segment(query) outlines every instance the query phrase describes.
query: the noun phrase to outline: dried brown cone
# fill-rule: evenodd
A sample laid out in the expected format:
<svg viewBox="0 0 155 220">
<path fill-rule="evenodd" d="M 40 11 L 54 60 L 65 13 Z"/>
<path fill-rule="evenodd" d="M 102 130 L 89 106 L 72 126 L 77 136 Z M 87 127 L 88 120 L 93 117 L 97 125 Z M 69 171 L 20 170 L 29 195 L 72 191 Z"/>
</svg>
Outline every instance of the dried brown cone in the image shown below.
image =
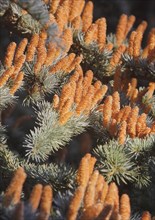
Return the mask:
<svg viewBox="0 0 155 220">
<path fill-rule="evenodd" d="M 99 201 L 103 204 L 104 204 L 106 196 L 107 196 L 108 191 L 109 187 L 107 182 L 104 182 L 101 194 L 99 196 Z"/>
<path fill-rule="evenodd" d="M 69 97 L 65 97 L 67 98 L 66 101 L 62 107 L 61 112 L 63 113 L 67 113 L 71 108 L 74 103 L 75 92 L 76 88 L 76 82 L 72 81 L 69 83 L 71 88 L 70 95 Z"/>
<path fill-rule="evenodd" d="M 148 90 L 146 94 L 147 95 L 147 99 L 151 99 L 154 93 L 155 89 L 155 83 L 154 82 L 150 82 L 148 88 Z"/>
<path fill-rule="evenodd" d="M 22 39 L 22 40 L 19 44 L 16 51 L 15 56 L 15 61 L 22 55 L 23 55 L 25 50 L 28 43 L 28 39 L 26 38 Z"/>
<path fill-rule="evenodd" d="M 81 16 L 78 16 L 74 18 L 71 23 L 74 30 L 74 31 L 81 30 L 82 26 L 82 21 Z"/>
<path fill-rule="evenodd" d="M 93 107 L 101 101 L 105 95 L 108 89 L 109 88 L 105 85 L 102 86 L 102 87 L 95 92 L 92 102 L 92 107 Z"/>
<path fill-rule="evenodd" d="M 118 92 L 117 91 L 113 93 L 112 98 L 113 98 L 112 103 L 112 118 L 116 118 L 115 117 L 118 113 L 120 110 L 120 96 Z"/>
<path fill-rule="evenodd" d="M 131 211 L 130 202 L 129 196 L 127 194 L 123 194 L 121 197 L 120 202 L 120 214 L 123 220 L 130 220 Z"/>
<path fill-rule="evenodd" d="M 61 114 L 63 115 L 70 111 L 73 104 L 74 104 L 74 100 L 76 87 L 76 82 L 73 81 L 69 83 L 70 87 L 70 91 L 68 92 L 70 92 L 70 96 L 67 97 L 67 95 L 64 100 L 66 100 L 66 101 L 60 102 L 60 105 L 62 105 L 61 109 L 59 107 L 60 112 L 60 116 Z M 59 100 L 62 101 L 62 100 L 63 99 Z M 62 104 L 64 102 L 63 106 Z"/>
<path fill-rule="evenodd" d="M 73 0 L 71 4 L 70 5 L 71 10 L 70 11 L 69 18 L 69 22 L 71 22 L 78 16 L 80 16 L 83 10 L 85 3 L 85 1 L 83 0 Z"/>
<path fill-rule="evenodd" d="M 118 212 L 119 214 L 119 206 L 120 208 L 119 199 L 119 193 L 117 185 L 115 188 L 115 192 L 114 205 L 113 210 L 112 217 L 116 217 L 116 219 L 117 220 L 117 217 L 119 217 Z"/>
<path fill-rule="evenodd" d="M 11 67 L 14 57 L 16 48 L 16 43 L 15 42 L 11 42 L 7 48 L 7 49 L 4 61 L 4 66 L 7 68 Z"/>
<path fill-rule="evenodd" d="M 132 15 L 128 17 L 126 28 L 125 32 L 125 36 L 123 37 L 126 37 L 133 26 L 134 23 L 136 19 L 137 18 L 133 15 Z"/>
<path fill-rule="evenodd" d="M 144 49 L 142 53 L 142 57 L 145 58 L 147 58 L 149 63 L 150 61 L 151 63 L 151 60 L 154 56 L 155 40 L 155 28 L 152 28 L 148 35 L 147 44 L 147 45 Z"/>
<path fill-rule="evenodd" d="M 149 51 L 150 50 L 154 49 L 155 45 L 155 38 L 154 40 L 155 34 L 155 28 L 152 28 L 148 36 L 147 45 L 149 47 Z"/>
<path fill-rule="evenodd" d="M 14 74 L 12 75 L 12 79 L 13 78 L 18 74 L 22 67 L 25 61 L 26 57 L 25 55 L 21 55 L 15 62 L 14 66 L 15 68 Z"/>
<path fill-rule="evenodd" d="M 47 33 L 44 29 L 40 31 L 42 32 L 39 33 L 39 38 L 38 47 L 46 45 L 45 44 L 45 42 L 47 38 Z"/>
<path fill-rule="evenodd" d="M 147 41 L 147 45 L 150 45 L 152 42 L 153 39 L 153 43 L 154 46 L 154 42 L 153 37 L 154 39 L 155 32 L 155 28 L 151 28 L 151 29 L 148 35 Z"/>
<path fill-rule="evenodd" d="M 144 113 L 143 113 L 138 117 L 136 125 L 136 136 L 138 136 L 138 138 L 146 127 L 146 121 L 147 115 Z"/>
<path fill-rule="evenodd" d="M 115 118 L 118 124 L 119 123 L 123 120 L 122 119 L 123 115 L 125 111 L 125 107 L 121 109 L 118 113 Z"/>
<path fill-rule="evenodd" d="M 100 199 L 102 191 L 103 186 L 105 182 L 104 177 L 100 174 L 99 174 L 96 185 L 95 196 L 95 203 L 100 202 Z"/>
<path fill-rule="evenodd" d="M 109 129 L 108 130 L 111 136 L 111 137 L 115 137 L 117 133 L 117 123 L 116 119 L 112 119 L 109 125 Z"/>
<path fill-rule="evenodd" d="M 92 85 L 91 84 L 88 88 L 86 95 L 82 97 L 82 98 L 76 109 L 76 113 L 79 114 L 81 114 L 83 111 L 83 114 L 89 115 L 89 114 L 92 109 L 92 102 L 94 95 L 94 86 Z M 84 89 L 84 86 L 83 87 Z"/>
<path fill-rule="evenodd" d="M 151 216 L 149 212 L 148 211 L 144 211 L 146 212 L 143 212 L 141 219 L 142 220 L 151 220 Z"/>
<path fill-rule="evenodd" d="M 94 86 L 95 92 L 99 90 L 99 88 L 100 90 L 102 85 L 101 81 L 97 80 L 94 84 Z"/>
<path fill-rule="evenodd" d="M 128 83 L 128 87 L 127 91 L 126 96 L 130 98 L 132 94 L 133 90 L 132 89 L 131 83 Z"/>
<path fill-rule="evenodd" d="M 59 118 L 59 123 L 62 125 L 66 124 L 71 117 L 72 115 L 73 117 L 73 112 L 70 111 L 63 114 L 64 113 L 62 113 Z"/>
<path fill-rule="evenodd" d="M 145 31 L 147 27 L 147 25 L 148 25 L 146 21 L 142 21 L 140 25 L 137 27 L 136 32 L 142 32 L 143 35 Z"/>
<path fill-rule="evenodd" d="M 21 167 L 19 167 L 16 171 L 13 178 L 12 178 L 11 182 L 7 188 L 4 195 L 4 201 L 3 201 L 5 206 L 7 207 L 11 204 L 17 204 L 20 200 L 20 198 L 24 182 L 25 182 L 26 177 L 26 173 L 25 173 L 23 168 Z"/>
<path fill-rule="evenodd" d="M 81 55 L 79 56 L 77 56 L 71 63 L 65 71 L 69 73 L 74 70 L 76 66 L 80 64 L 82 62 L 83 56 Z"/>
<path fill-rule="evenodd" d="M 127 125 L 126 121 L 123 121 L 120 126 L 118 134 L 118 140 L 120 145 L 123 145 L 124 144 L 126 139 L 126 135 L 127 131 L 126 132 L 127 126 Z"/>
<path fill-rule="evenodd" d="M 138 98 L 138 93 L 139 93 L 138 89 L 134 89 L 131 97 L 131 105 L 132 105 L 137 102 Z"/>
<path fill-rule="evenodd" d="M 149 136 L 151 132 L 151 128 L 147 127 L 145 127 L 141 132 L 140 134 L 139 132 L 139 138 L 143 138 L 147 136 L 148 134 Z"/>
<path fill-rule="evenodd" d="M 68 83 L 64 85 L 61 92 L 60 100 L 58 110 L 61 111 L 65 103 L 68 99 L 68 97 L 70 97 L 72 91 L 71 84 L 72 83 Z"/>
<path fill-rule="evenodd" d="M 147 59 L 149 54 L 149 47 L 147 45 L 143 50 L 141 56 L 143 59 Z"/>
<path fill-rule="evenodd" d="M 53 74 L 59 71 L 65 71 L 73 61 L 75 57 L 75 55 L 76 54 L 72 53 L 70 54 L 67 56 L 66 56 L 59 61 L 53 66 L 51 67 L 50 72 Z"/>
<path fill-rule="evenodd" d="M 47 54 L 46 59 L 44 63 L 44 65 L 49 66 L 51 66 L 53 63 L 55 57 L 56 49 L 57 48 L 52 47 L 54 48 L 50 48 L 47 50 Z"/>
<path fill-rule="evenodd" d="M 95 188 L 96 186 L 99 174 L 99 173 L 96 169 L 91 176 L 87 186 L 84 198 L 83 208 L 84 210 L 88 208 L 90 206 L 94 205 L 95 203 L 95 192 L 96 188 Z"/>
<path fill-rule="evenodd" d="M 94 87 L 92 84 L 88 89 L 87 95 L 85 96 L 87 100 L 87 104 L 84 111 L 84 114 L 89 115 L 91 111 L 93 106 L 92 107 L 92 103 L 94 95 Z"/>
<path fill-rule="evenodd" d="M 93 172 L 95 164 L 97 159 L 95 157 L 91 157 L 89 160 L 89 176 L 91 176 Z"/>
<path fill-rule="evenodd" d="M 92 1 L 88 1 L 85 6 L 82 14 L 82 26 L 83 24 L 82 29 L 83 30 L 81 31 L 86 32 L 91 25 L 93 20 L 93 3 Z"/>
<path fill-rule="evenodd" d="M 52 70 L 51 73 L 58 72 L 58 71 L 62 71 L 66 73 L 66 72 L 70 72 L 66 69 L 68 69 L 74 60 L 75 59 L 75 55 L 74 53 L 70 53 L 70 54 L 60 60 L 51 70 Z"/>
<path fill-rule="evenodd" d="M 116 41 L 118 46 L 120 46 L 123 41 L 125 37 L 125 33 L 127 24 L 127 15 L 123 14 L 122 14 L 119 20 L 116 30 Z"/>
<path fill-rule="evenodd" d="M 141 45 L 143 36 L 143 33 L 139 31 L 138 31 L 135 37 L 133 48 L 133 56 L 136 58 L 140 56 Z"/>
<path fill-rule="evenodd" d="M 20 87 L 22 83 L 24 76 L 24 72 L 19 72 L 19 73 L 16 78 L 13 85 L 10 90 L 10 94 L 14 95 L 14 94 Z"/>
<path fill-rule="evenodd" d="M 84 157 L 84 158 L 88 159 L 89 162 L 91 158 L 91 154 L 90 153 L 86 153 Z"/>
<path fill-rule="evenodd" d="M 94 23 L 97 23 L 98 27 L 97 36 L 97 42 L 99 46 L 100 51 L 101 50 L 104 48 L 106 41 L 106 33 L 107 27 L 106 20 L 105 18 L 101 18 L 99 19 Z"/>
<path fill-rule="evenodd" d="M 58 8 L 55 15 L 56 19 L 59 29 L 59 30 L 61 33 L 66 25 L 67 25 L 69 16 L 69 0 L 64 0 L 66 1 L 63 1 L 62 5 L 58 7 Z"/>
<path fill-rule="evenodd" d="M 98 26 L 97 24 L 91 24 L 91 25 L 88 29 L 86 33 L 85 32 L 84 40 L 87 45 L 91 44 L 95 39 L 96 41 L 95 36 L 97 32 Z"/>
<path fill-rule="evenodd" d="M 53 98 L 53 102 L 52 105 L 53 103 L 53 108 L 56 109 L 58 108 L 59 104 L 59 97 L 56 93 Z"/>
<path fill-rule="evenodd" d="M 115 218 L 116 219 L 111 218 L 114 216 L 112 216 L 113 210 L 113 206 L 108 204 L 108 205 L 103 206 L 103 209 L 102 210 L 96 219 L 97 220 L 101 220 L 99 219 L 106 220 L 120 220 Z"/>
<path fill-rule="evenodd" d="M 108 128 L 111 118 L 112 114 L 112 96 L 107 96 L 107 97 L 104 102 L 103 115 L 103 126 L 106 128 Z"/>
<path fill-rule="evenodd" d="M 124 45 L 120 45 L 118 48 L 113 54 L 110 60 L 110 67 L 112 68 L 118 65 L 122 55 L 125 51 L 126 50 L 126 46 Z"/>
<path fill-rule="evenodd" d="M 148 63 L 154 62 L 155 58 L 155 46 L 154 49 L 150 50 L 148 50 L 148 56 L 147 57 Z"/>
<path fill-rule="evenodd" d="M 129 45 L 127 50 L 129 55 L 132 56 L 133 56 L 134 50 L 134 43 L 137 32 L 136 31 L 132 31 L 132 32 L 129 38 Z"/>
<path fill-rule="evenodd" d="M 60 3 L 60 0 L 52 0 L 50 3 L 50 5 L 49 12 L 53 14 L 55 14 L 55 12 L 56 12 L 58 7 Z"/>
<path fill-rule="evenodd" d="M 127 122 L 127 134 L 132 138 L 134 138 L 136 135 L 136 125 L 138 117 L 139 108 L 136 106 L 136 107 L 132 109 Z"/>
<path fill-rule="evenodd" d="M 116 183 L 111 183 L 109 186 L 107 195 L 106 196 L 105 200 L 104 207 L 111 207 L 109 211 L 103 219 L 108 220 L 110 220 L 110 216 L 111 217 L 115 202 L 115 197 L 118 192 L 117 187 L 115 184 Z M 102 212 L 103 214 L 105 213 L 103 212 Z"/>
<path fill-rule="evenodd" d="M 62 38 L 62 42 L 64 43 L 65 47 L 64 52 L 67 53 L 68 52 L 70 48 L 73 43 L 73 39 L 72 32 L 71 28 L 66 28 L 63 33 Z"/>
<path fill-rule="evenodd" d="M 26 55 L 26 61 L 30 62 L 31 61 L 34 59 L 34 56 L 36 49 L 38 45 L 39 39 L 39 35 L 38 34 L 34 34 L 31 39 L 29 44 L 28 45 Z"/>
<path fill-rule="evenodd" d="M 45 44 L 46 44 L 47 34 L 46 32 L 42 31 L 39 36 L 39 40 L 37 48 L 37 60 L 34 66 L 34 73 L 37 74 L 38 74 L 41 69 L 43 64 L 44 64 L 45 61 L 47 56 L 47 52 Z"/>
<path fill-rule="evenodd" d="M 34 73 L 37 75 L 40 71 L 44 62 L 45 62 L 47 54 L 45 48 L 42 48 L 42 51 L 41 49 L 37 55 L 37 60 L 34 66 Z"/>
<path fill-rule="evenodd" d="M 89 180 L 90 175 L 89 170 L 89 161 L 91 157 L 91 155 L 89 154 L 87 154 L 81 159 L 77 174 L 77 181 L 78 185 L 80 185 L 84 187 L 84 188 L 86 187 Z"/>
<path fill-rule="evenodd" d="M 86 73 L 84 78 L 83 79 L 83 89 L 82 96 L 85 97 L 88 91 L 88 89 L 90 86 L 92 82 L 93 78 L 93 72 L 90 70 L 89 69 Z"/>
<path fill-rule="evenodd" d="M 130 106 L 126 106 L 122 109 L 123 111 L 123 113 L 122 117 L 121 117 L 119 122 L 122 121 L 127 121 L 131 112 L 131 107 Z"/>
<path fill-rule="evenodd" d="M 12 66 L 8 68 L 2 75 L 1 77 L 0 75 L 0 87 L 4 86 L 8 80 L 10 76 L 11 77 L 13 74 L 15 69 L 14 66 Z"/>
<path fill-rule="evenodd" d="M 68 210 L 67 216 L 67 220 L 76 220 L 78 213 L 79 210 L 81 206 L 82 202 L 84 196 L 85 188 L 84 186 L 79 186 L 76 190 L 70 203 Z"/>
<path fill-rule="evenodd" d="M 89 96 L 89 91 L 88 91 L 85 97 L 82 97 L 79 103 L 76 108 L 76 114 L 79 115 L 86 110 L 87 110 L 87 106 L 89 105 L 89 98 L 88 100 Z"/>
<path fill-rule="evenodd" d="M 75 99 L 74 100 L 77 105 L 80 103 L 82 97 L 83 89 L 83 77 L 80 77 L 78 81 L 77 80 L 77 85 L 75 93 Z"/>
<path fill-rule="evenodd" d="M 34 212 L 38 209 L 42 193 L 43 186 L 40 184 L 38 184 L 34 186 L 29 199 L 29 204 L 31 205 L 32 209 L 33 213 Z"/>
<path fill-rule="evenodd" d="M 126 94 L 127 98 L 128 96 L 130 100 L 131 100 L 137 86 L 137 79 L 136 78 L 132 78 L 129 84 L 128 83 L 128 88 Z"/>
<path fill-rule="evenodd" d="M 38 220 L 48 220 L 50 215 L 52 204 L 53 194 L 51 186 L 47 185 L 48 186 L 44 186 L 41 198 L 40 206 L 39 211 L 40 209 L 40 213 L 38 217 Z"/>
<path fill-rule="evenodd" d="M 118 193 L 118 189 L 115 183 L 113 182 L 111 183 L 110 184 L 108 190 L 108 192 L 105 199 L 105 204 L 107 205 L 111 205 L 113 208 L 115 201 L 115 197 L 119 195 L 117 195 Z"/>
<path fill-rule="evenodd" d="M 79 79 L 80 75 L 78 71 L 76 70 L 75 70 L 74 74 L 70 76 L 70 77 L 69 81 L 72 82 L 73 81 L 77 83 Z M 76 69 L 76 67 L 74 68 Z M 76 86 L 77 86 L 77 85 L 76 84 Z"/>
<path fill-rule="evenodd" d="M 84 211 L 83 212 L 80 218 L 80 220 L 94 220 L 94 219 L 96 220 L 99 215 L 101 212 L 103 208 L 103 204 L 99 203 L 97 203 L 89 207 Z"/>
<path fill-rule="evenodd" d="M 82 65 L 77 65 L 75 69 L 75 71 L 77 71 L 78 72 L 80 77 L 83 77 L 84 73 L 83 75 L 83 70 L 81 66 Z"/>
</svg>

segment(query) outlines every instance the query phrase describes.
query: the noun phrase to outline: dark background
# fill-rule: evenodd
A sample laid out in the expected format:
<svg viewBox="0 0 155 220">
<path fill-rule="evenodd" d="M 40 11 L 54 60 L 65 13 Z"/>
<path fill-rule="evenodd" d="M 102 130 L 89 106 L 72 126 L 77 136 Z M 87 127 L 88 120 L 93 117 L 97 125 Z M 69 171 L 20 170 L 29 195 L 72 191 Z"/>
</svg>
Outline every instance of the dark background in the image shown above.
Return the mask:
<svg viewBox="0 0 155 220">
<path fill-rule="evenodd" d="M 142 20 L 146 20 L 148 23 L 148 29 L 152 28 L 150 27 L 155 27 L 155 0 L 93 0 L 94 4 L 94 18 L 95 20 L 100 17 L 104 17 L 107 19 L 108 27 L 108 32 L 114 32 L 118 21 L 118 19 L 122 13 L 124 13 L 128 15 L 130 15 L 132 14 L 136 16 L 136 24 L 139 24 Z"/>
</svg>

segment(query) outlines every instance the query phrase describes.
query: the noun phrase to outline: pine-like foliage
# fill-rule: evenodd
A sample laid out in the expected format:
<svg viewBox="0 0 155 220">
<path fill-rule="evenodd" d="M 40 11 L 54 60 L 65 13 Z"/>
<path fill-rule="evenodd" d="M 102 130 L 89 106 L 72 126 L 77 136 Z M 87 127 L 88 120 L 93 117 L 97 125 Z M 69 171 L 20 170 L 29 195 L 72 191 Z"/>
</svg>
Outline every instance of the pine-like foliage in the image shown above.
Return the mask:
<svg viewBox="0 0 155 220">
<path fill-rule="evenodd" d="M 150 137 L 143 139 L 136 138 L 127 140 L 123 147 L 117 142 L 116 141 L 112 141 L 107 144 L 103 145 L 104 146 L 101 145 L 94 149 L 94 153 L 97 158 L 98 158 L 98 162 L 97 166 L 100 171 L 110 183 L 113 179 L 119 185 L 121 181 L 125 183 L 129 181 L 134 182 L 136 182 L 136 185 L 141 188 L 142 186 L 146 186 L 149 185 L 150 181 L 150 175 L 149 171 L 150 163 L 149 163 L 152 153 L 154 150 L 154 136 L 150 136 Z"/>
<path fill-rule="evenodd" d="M 73 117 L 69 120 L 63 125 L 59 124 L 58 118 L 59 118 L 58 114 L 52 108 L 50 104 L 51 103 L 44 102 L 46 103 L 41 103 L 37 110 L 38 114 L 38 120 L 37 124 L 39 125 L 39 128 L 35 128 L 35 130 L 34 131 L 30 131 L 30 134 L 26 136 L 25 143 L 24 141 L 23 147 L 27 148 L 26 151 L 26 155 L 30 161 L 31 158 L 34 161 L 38 162 L 47 160 L 48 156 L 51 154 L 51 150 L 52 152 L 56 151 L 61 147 L 68 143 L 73 136 L 83 132 L 86 126 L 88 126 L 87 119 L 88 118 L 84 117 L 76 118 L 78 117 Z M 47 116 L 49 113 L 49 117 Z"/>
<path fill-rule="evenodd" d="M 20 36 L 19 42 L 10 42 L 0 65 L 0 164 L 1 168 L 0 175 L 0 190 L 6 192 L 1 196 L 0 205 L 0 219 L 20 219 L 89 220 L 95 220 L 104 219 L 108 220 L 151 219 L 151 213 L 142 211 L 148 210 L 155 214 L 152 206 L 155 196 L 150 192 L 155 192 L 155 174 L 154 170 L 155 158 L 154 152 L 155 142 L 155 32 L 154 28 L 149 32 L 146 45 L 142 48 L 143 36 L 148 23 L 144 21 L 134 28 L 135 16 L 128 16 L 124 14 L 120 17 L 115 33 L 107 34 L 107 25 L 106 18 L 101 18 L 93 22 L 93 2 L 83 0 L 54 0 L 50 1 L 42 0 L 11 0 L 9 1 L 0 1 L 0 22 L 12 32 Z M 16 169 L 17 171 L 6 191 L 5 190 L 11 175 Z M 35 185 L 27 203 L 26 201 L 31 187 L 38 182 L 43 185 Z M 24 199 L 20 200 L 24 182 Z M 142 200 L 149 202 L 143 206 Z M 94 157 L 90 157 L 90 151 Z M 129 198 L 131 198 L 131 208 Z"/>
</svg>

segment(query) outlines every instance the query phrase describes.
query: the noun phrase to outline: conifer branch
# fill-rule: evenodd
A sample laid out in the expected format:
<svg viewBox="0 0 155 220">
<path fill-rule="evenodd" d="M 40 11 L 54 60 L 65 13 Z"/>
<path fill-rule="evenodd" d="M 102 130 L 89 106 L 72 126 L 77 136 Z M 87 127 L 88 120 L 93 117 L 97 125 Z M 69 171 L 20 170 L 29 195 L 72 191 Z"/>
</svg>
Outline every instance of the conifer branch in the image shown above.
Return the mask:
<svg viewBox="0 0 155 220">
<path fill-rule="evenodd" d="M 22 145 L 28 149 L 26 150 L 28 159 L 31 159 L 35 161 L 46 161 L 51 152 L 55 152 L 56 151 L 69 142 L 73 136 L 78 134 L 84 131 L 84 130 L 88 125 L 87 118 L 86 116 L 76 117 L 71 118 L 68 122 L 64 125 L 59 124 L 58 119 L 59 118 L 58 113 L 53 110 L 51 104 L 47 102 L 42 102 L 37 105 L 36 113 L 38 116 L 37 121 L 37 125 L 40 127 L 35 127 L 34 131 L 32 131 L 28 136 L 27 134 L 24 144 Z"/>
<path fill-rule="evenodd" d="M 122 148 L 116 141 L 110 141 L 109 143 L 102 146 L 101 145 L 94 149 L 94 153 L 98 160 L 97 165 L 97 166 L 100 171 L 106 178 L 108 182 L 112 182 L 110 181 L 114 180 L 119 184 L 122 182 L 126 183 L 129 181 L 134 182 L 135 178 L 137 174 L 137 169 L 135 165 L 132 161 L 132 156 L 131 158 L 130 154 L 125 151 L 125 147 Z"/>
<path fill-rule="evenodd" d="M 4 112 L 4 117 L 0 124 L 0 140 L 1 190 L 3 190 L 13 172 L 17 169 L 16 173 L 7 189 L 0 199 L 0 219 L 26 219 L 81 220 L 97 220 L 104 219 L 108 220 L 151 219 L 151 213 L 146 211 L 139 215 L 134 215 L 134 213 L 144 208 L 154 213 L 154 206 L 155 158 L 154 154 L 155 134 L 155 103 L 154 99 L 155 87 L 155 72 L 154 68 L 155 58 L 155 28 L 151 29 L 146 44 L 142 46 L 143 36 L 147 27 L 147 22 L 143 21 L 132 31 L 136 16 L 121 15 L 115 32 L 107 35 L 107 23 L 104 17 L 93 22 L 93 2 L 83 0 L 43 0 L 13 0 L 8 1 L 0 0 L 0 21 L 14 33 L 28 37 L 22 39 L 20 43 L 11 42 L 6 50 L 3 66 L 0 63 L 0 114 Z M 42 183 L 35 186 L 27 203 L 21 197 L 22 189 L 27 174 L 26 189 L 37 182 Z M 21 120 L 27 118 L 23 112 L 28 108 L 29 115 L 35 113 L 35 117 L 28 116 L 30 124 Z M 23 104 L 29 104 L 22 107 L 15 103 L 17 94 L 20 101 L 24 100 Z M 13 102 L 16 111 L 6 114 Z M 78 153 L 78 157 L 72 160 L 72 151 Z M 76 174 L 77 161 L 85 154 L 80 163 Z M 15 132 L 18 139 L 18 145 L 14 144 L 16 141 Z M 92 149 L 94 158 L 89 153 Z M 88 128 L 87 134 L 83 132 Z M 20 89 L 25 90 L 17 93 Z"/>
<path fill-rule="evenodd" d="M 20 6 L 16 4 L 9 1 L 6 1 L 7 3 L 5 8 L 2 7 L 3 9 L 0 15 L 0 21 L 4 23 L 10 29 L 14 31 L 20 35 L 23 35 L 29 37 L 34 33 L 38 33 L 42 27 L 37 20 L 33 19 L 33 17 L 29 14 L 25 13 Z"/>
</svg>

